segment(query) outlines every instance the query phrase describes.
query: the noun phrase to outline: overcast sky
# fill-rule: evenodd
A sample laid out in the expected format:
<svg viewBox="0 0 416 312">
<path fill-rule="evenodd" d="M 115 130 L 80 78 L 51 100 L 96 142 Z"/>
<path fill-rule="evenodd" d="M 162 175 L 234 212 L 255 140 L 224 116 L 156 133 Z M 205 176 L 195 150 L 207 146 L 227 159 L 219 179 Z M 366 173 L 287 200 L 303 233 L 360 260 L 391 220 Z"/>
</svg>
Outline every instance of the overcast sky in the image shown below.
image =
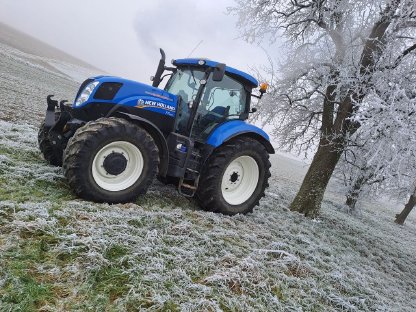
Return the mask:
<svg viewBox="0 0 416 312">
<path fill-rule="evenodd" d="M 202 41 L 193 54 L 194 57 L 206 57 L 249 72 L 250 67 L 266 63 L 266 56 L 262 49 L 255 45 L 251 45 L 238 38 L 238 32 L 236 26 L 236 16 L 226 15 L 226 8 L 234 4 L 232 0 L 199 1 L 191 0 L 119 0 L 115 1 L 93 0 L 0 0 L 0 21 L 10 25 L 94 65 L 113 75 L 124 76 L 131 79 L 148 82 L 149 76 L 154 74 L 159 58 L 158 47 L 164 48 L 168 59 L 188 57 L 192 50 Z"/>
</svg>

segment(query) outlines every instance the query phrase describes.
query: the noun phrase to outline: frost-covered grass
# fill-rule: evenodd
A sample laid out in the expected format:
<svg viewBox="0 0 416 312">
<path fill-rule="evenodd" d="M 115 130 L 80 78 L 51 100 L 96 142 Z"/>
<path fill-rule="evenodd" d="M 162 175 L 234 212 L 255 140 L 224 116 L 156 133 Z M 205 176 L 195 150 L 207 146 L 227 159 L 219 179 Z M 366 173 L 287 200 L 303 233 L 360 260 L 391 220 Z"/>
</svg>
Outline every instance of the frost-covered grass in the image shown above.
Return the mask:
<svg viewBox="0 0 416 312">
<path fill-rule="evenodd" d="M 319 220 L 310 220 L 286 210 L 295 192 L 304 169 L 295 166 L 298 162 L 281 157 L 273 158 L 274 167 L 272 184 L 267 197 L 252 215 L 228 217 L 199 210 L 195 203 L 176 194 L 175 190 L 155 182 L 148 193 L 135 203 L 122 205 L 94 204 L 76 199 L 67 187 L 60 170 L 46 165 L 36 148 L 36 127 L 0 121 L 0 150 L 0 305 L 3 310 L 91 310 L 208 311 L 264 311 L 268 310 L 311 311 L 344 310 L 351 311 L 411 311 L 416 309 L 415 277 L 416 221 L 412 216 L 405 227 L 397 226 L 391 221 L 395 211 L 383 204 L 372 205 L 364 202 L 360 216 L 351 216 L 345 213 L 332 201 L 340 196 L 332 192 L 324 204 L 322 216 Z"/>
<path fill-rule="evenodd" d="M 393 224 L 394 215 L 402 207 L 386 202 L 361 202 L 361 214 L 354 216 L 344 213 L 341 204 L 343 200 L 334 183 L 326 195 L 321 217 L 316 221 L 288 211 L 287 207 L 298 189 L 306 168 L 299 162 L 279 156 L 273 157 L 273 176 L 267 196 L 252 215 L 229 217 L 199 210 L 194 202 L 178 195 L 173 188 L 155 182 L 147 194 L 134 203 L 123 205 L 94 204 L 77 199 L 70 191 L 60 169 L 48 166 L 39 153 L 36 140 L 37 127 L 44 112 L 43 96 L 51 90 L 57 90 L 58 94 L 70 98 L 77 84 L 61 76 L 32 65 L 0 49 L 0 152 L 0 311 L 135 311 L 139 310 L 162 311 L 409 311 L 416 310 L 415 278 L 416 218 L 412 213 L 404 227 Z"/>
</svg>

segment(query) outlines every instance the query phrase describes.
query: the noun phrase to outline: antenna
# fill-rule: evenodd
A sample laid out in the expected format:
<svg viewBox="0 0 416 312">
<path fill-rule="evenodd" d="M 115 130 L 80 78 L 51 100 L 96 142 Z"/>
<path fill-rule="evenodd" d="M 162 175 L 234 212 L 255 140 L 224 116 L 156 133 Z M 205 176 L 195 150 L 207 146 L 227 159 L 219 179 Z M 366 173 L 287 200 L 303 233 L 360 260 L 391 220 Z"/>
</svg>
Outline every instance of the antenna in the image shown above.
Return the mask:
<svg viewBox="0 0 416 312">
<path fill-rule="evenodd" d="M 201 40 L 194 48 L 187 57 L 188 59 L 195 51 L 203 42 L 203 40 Z"/>
</svg>

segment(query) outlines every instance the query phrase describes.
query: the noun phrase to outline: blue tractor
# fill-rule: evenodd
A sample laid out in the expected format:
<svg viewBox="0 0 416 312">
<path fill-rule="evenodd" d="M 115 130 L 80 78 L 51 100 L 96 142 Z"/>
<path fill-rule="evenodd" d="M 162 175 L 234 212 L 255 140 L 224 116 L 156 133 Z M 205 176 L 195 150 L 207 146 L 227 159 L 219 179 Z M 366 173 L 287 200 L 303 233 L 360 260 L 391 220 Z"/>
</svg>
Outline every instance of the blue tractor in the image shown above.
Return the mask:
<svg viewBox="0 0 416 312">
<path fill-rule="evenodd" d="M 165 66 L 165 53 L 160 49 L 162 56 L 151 86 L 145 84 L 111 76 L 99 76 L 83 81 L 72 105 L 54 100 L 52 96 L 48 96 L 46 116 L 39 130 L 38 138 L 40 149 L 48 162 L 53 165 L 62 166 L 69 185 L 78 196 L 87 200 L 99 202 L 117 203 L 133 201 L 140 195 L 145 193 L 155 177 L 166 183 L 175 184 L 181 194 L 195 198 L 203 209 L 229 215 L 251 212 L 265 194 L 270 172 L 269 154 L 275 153 L 268 136 L 262 129 L 245 122 L 256 110 L 250 106 L 252 96 L 259 98 L 266 92 L 267 84 L 261 84 L 258 96 L 251 91 L 259 86 L 257 80 L 244 72 L 211 60 L 190 58 L 173 60 L 172 67 Z M 158 88 L 165 77 L 168 79 L 164 89 Z"/>
</svg>

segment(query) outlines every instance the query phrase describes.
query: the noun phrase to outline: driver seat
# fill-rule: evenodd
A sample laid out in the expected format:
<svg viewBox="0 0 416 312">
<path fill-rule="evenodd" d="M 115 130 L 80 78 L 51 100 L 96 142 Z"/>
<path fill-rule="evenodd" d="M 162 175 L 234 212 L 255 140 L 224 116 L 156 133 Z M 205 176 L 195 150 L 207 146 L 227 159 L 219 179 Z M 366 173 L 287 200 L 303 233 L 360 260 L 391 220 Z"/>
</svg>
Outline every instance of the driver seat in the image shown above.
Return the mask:
<svg viewBox="0 0 416 312">
<path fill-rule="evenodd" d="M 205 129 L 211 125 L 211 124 L 215 124 L 218 123 L 227 117 L 229 113 L 230 107 L 230 106 L 225 107 L 221 106 L 216 106 L 204 116 L 203 116 L 199 122 L 199 126 L 203 129 Z M 223 117 L 221 117 L 217 116 L 219 115 Z"/>
</svg>

